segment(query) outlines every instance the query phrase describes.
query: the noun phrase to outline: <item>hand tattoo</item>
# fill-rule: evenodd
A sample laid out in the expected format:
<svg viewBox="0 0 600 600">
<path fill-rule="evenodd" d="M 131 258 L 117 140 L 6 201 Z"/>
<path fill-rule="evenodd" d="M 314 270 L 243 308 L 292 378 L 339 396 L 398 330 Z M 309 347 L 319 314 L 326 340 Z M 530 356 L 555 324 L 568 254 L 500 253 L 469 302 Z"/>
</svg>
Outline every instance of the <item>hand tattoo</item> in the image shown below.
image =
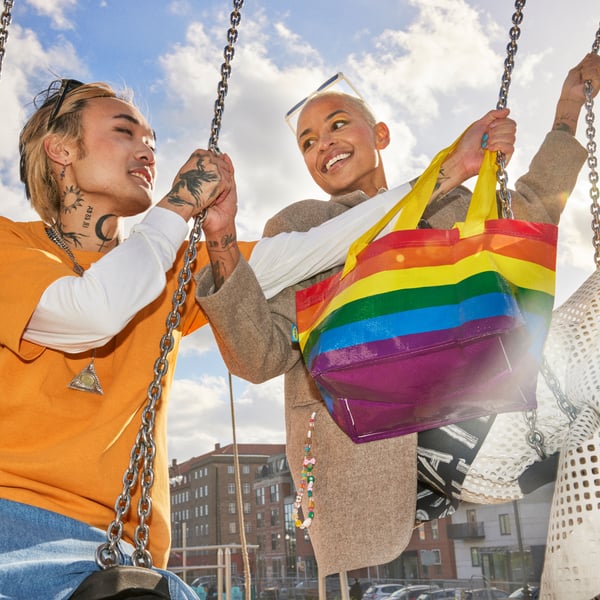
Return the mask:
<svg viewBox="0 0 600 600">
<path fill-rule="evenodd" d="M 173 204 L 178 206 L 187 205 L 194 206 L 191 202 L 185 200 L 179 196 L 179 192 L 182 188 L 187 189 L 195 201 L 195 207 L 199 207 L 203 184 L 218 181 L 219 175 L 212 171 L 206 171 L 204 167 L 204 157 L 200 157 L 196 164 L 196 168 L 180 174 L 178 180 L 169 193 L 167 197 L 168 201 Z M 212 198 L 214 191 L 208 198 Z"/>
</svg>

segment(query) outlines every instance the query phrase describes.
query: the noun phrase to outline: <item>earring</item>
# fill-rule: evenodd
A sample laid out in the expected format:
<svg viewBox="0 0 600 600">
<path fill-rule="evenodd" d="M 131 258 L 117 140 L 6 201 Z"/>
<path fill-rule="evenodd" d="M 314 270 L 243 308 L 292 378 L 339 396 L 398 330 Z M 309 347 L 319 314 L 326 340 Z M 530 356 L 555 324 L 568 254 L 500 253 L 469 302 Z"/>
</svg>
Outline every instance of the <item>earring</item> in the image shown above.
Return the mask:
<svg viewBox="0 0 600 600">
<path fill-rule="evenodd" d="M 60 174 L 60 179 L 63 180 L 65 176 L 66 165 L 63 165 Z"/>
</svg>

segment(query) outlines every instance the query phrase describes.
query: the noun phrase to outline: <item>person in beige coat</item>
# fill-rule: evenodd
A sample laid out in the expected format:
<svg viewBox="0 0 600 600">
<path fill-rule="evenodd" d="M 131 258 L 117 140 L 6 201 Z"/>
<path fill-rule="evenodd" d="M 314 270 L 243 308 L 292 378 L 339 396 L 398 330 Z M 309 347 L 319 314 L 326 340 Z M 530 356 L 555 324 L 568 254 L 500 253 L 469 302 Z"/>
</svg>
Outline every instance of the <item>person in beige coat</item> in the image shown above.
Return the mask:
<svg viewBox="0 0 600 600">
<path fill-rule="evenodd" d="M 329 574 L 387 562 L 398 556 L 408 543 L 417 518 L 434 518 L 451 512 L 460 495 L 460 481 L 452 481 L 448 487 L 432 485 L 427 476 L 427 453 L 417 454 L 421 433 L 356 445 L 334 424 L 303 362 L 300 351 L 291 334 L 295 319 L 295 292 L 331 275 L 338 267 L 287 288 L 267 302 L 250 267 L 237 251 L 235 232 L 235 189 L 226 201 L 211 208 L 204 226 L 212 267 L 202 270 L 197 279 L 197 300 L 206 313 L 227 366 L 233 374 L 257 383 L 285 373 L 285 411 L 288 461 L 298 487 L 310 421 L 315 419 L 310 443 L 314 464 L 314 519 L 309 530 L 321 578 Z M 283 231 L 306 231 L 373 197 L 388 188 L 380 152 L 389 144 L 389 129 L 374 120 L 364 105 L 351 96 L 327 92 L 309 98 L 298 120 L 297 141 L 312 178 L 332 197 L 329 201 L 305 200 L 288 206 L 268 222 L 263 233 L 267 237 Z M 573 136 L 583 101 L 582 82 L 597 62 L 587 57 L 568 74 L 556 111 L 556 120 L 532 162 L 529 171 L 517 181 L 511 198 L 515 218 L 557 223 L 587 154 Z M 482 145 L 511 157 L 516 129 L 506 110 L 494 110 L 470 126 L 457 149 L 443 165 L 434 193 L 420 227 L 449 228 L 465 217 L 471 193 L 459 184 L 477 173 L 483 153 Z M 419 515 L 418 502 L 425 498 L 429 508 Z M 459 447 L 453 474 L 459 474 L 456 464 L 464 460 Z M 494 418 L 477 432 L 484 437 Z M 303 497 L 304 517 L 308 515 L 308 499 Z M 442 508 L 435 514 L 436 503 Z"/>
</svg>

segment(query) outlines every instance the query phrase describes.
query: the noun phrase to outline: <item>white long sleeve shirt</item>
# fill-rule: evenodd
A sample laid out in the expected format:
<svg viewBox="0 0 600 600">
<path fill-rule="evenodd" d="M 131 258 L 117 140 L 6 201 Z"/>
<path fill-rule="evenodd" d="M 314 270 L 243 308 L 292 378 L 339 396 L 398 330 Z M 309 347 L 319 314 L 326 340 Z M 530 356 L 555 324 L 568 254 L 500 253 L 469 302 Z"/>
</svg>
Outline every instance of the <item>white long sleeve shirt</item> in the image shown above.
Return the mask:
<svg viewBox="0 0 600 600">
<path fill-rule="evenodd" d="M 164 288 L 166 279 L 165 272 L 172 267 L 178 250 L 188 234 L 188 225 L 178 214 L 160 207 L 153 207 L 139 224 L 135 225 L 125 241 L 90 266 L 82 276 L 70 276 L 56 280 L 44 292 L 23 336 L 28 341 L 65 352 L 76 353 L 102 346 L 123 329 L 139 310 L 157 298 Z M 284 233 L 270 238 L 262 238 L 254 248 L 249 261 L 267 298 L 272 297 L 287 287 L 333 267 L 344 263 L 350 244 L 385 215 L 411 188 L 406 184 L 376 196 L 309 231 Z"/>
</svg>

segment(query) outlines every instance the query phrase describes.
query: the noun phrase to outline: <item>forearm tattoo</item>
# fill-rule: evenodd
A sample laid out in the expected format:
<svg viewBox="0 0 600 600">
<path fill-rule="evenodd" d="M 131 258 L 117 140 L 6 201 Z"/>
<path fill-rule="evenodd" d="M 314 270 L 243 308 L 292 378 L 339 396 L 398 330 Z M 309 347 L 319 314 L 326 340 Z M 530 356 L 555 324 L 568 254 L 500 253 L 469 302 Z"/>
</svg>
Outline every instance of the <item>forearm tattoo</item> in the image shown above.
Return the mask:
<svg viewBox="0 0 600 600">
<path fill-rule="evenodd" d="M 575 134 L 575 126 L 577 119 L 567 113 L 560 113 L 557 117 L 554 124 L 553 128 L 554 130 L 565 131 L 573 135 Z"/>
<path fill-rule="evenodd" d="M 443 189 L 444 183 L 448 181 L 450 178 L 445 172 L 443 167 L 441 167 L 438 177 L 434 186 L 433 192 L 430 201 L 434 201 L 446 195 L 447 191 Z"/>
<path fill-rule="evenodd" d="M 222 236 L 219 241 L 214 241 L 207 240 L 207 244 L 213 273 L 213 278 L 216 289 L 219 289 L 223 284 L 226 278 L 237 264 L 236 253 L 237 252 L 235 231 Z"/>
<path fill-rule="evenodd" d="M 218 181 L 219 175 L 213 171 L 206 171 L 204 163 L 206 157 L 200 157 L 196 163 L 196 168 L 180 174 L 177 181 L 167 196 L 167 201 L 176 206 L 180 206 L 187 205 L 196 207 L 200 206 L 201 197 L 203 184 Z M 182 189 L 187 190 L 194 200 L 194 203 L 184 199 L 179 194 Z M 213 197 L 216 189 L 209 195 L 209 200 Z"/>
</svg>

